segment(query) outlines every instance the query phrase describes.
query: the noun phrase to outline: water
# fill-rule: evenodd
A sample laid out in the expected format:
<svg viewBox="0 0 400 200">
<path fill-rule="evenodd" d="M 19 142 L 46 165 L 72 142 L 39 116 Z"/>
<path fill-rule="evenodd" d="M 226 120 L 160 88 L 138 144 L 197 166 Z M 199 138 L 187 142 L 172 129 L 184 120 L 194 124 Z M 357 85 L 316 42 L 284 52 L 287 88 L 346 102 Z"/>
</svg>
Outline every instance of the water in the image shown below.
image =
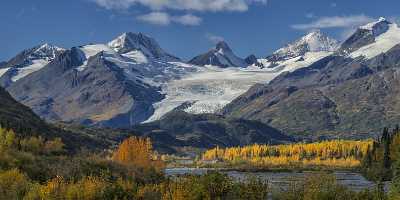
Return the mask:
<svg viewBox="0 0 400 200">
<path fill-rule="evenodd" d="M 308 176 L 309 176 L 314 174 L 318 172 L 250 172 L 228 171 L 224 171 L 227 175 L 238 181 L 245 181 L 248 177 L 253 176 L 257 177 L 264 181 L 268 182 L 273 189 L 283 189 L 287 188 L 292 181 L 299 181 L 303 180 Z M 365 179 L 361 174 L 352 172 L 340 171 L 331 172 L 336 178 L 339 184 L 343 185 L 354 191 L 360 191 L 366 189 L 371 189 L 375 187 L 375 183 L 372 182 Z M 205 174 L 209 171 L 212 171 L 216 169 L 208 169 L 186 168 L 171 168 L 165 170 L 166 176 L 176 176 L 188 174 L 200 175 Z"/>
</svg>

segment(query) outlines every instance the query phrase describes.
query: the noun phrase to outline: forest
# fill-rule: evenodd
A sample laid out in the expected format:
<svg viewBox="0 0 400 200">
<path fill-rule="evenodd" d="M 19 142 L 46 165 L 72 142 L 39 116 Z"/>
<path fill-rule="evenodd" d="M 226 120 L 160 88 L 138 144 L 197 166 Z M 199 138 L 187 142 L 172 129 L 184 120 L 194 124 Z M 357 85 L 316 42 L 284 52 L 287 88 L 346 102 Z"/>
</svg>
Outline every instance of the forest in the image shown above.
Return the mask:
<svg viewBox="0 0 400 200">
<path fill-rule="evenodd" d="M 151 140 L 147 138 L 133 137 L 127 138 L 115 149 L 102 152 L 92 152 L 85 150 L 75 153 L 71 153 L 65 150 L 62 140 L 57 138 L 50 140 L 39 137 L 18 137 L 13 130 L 0 128 L 0 199 L 47 200 L 79 200 L 116 199 L 127 200 L 131 199 L 156 200 L 215 200 L 241 199 L 314 200 L 334 199 L 375 200 L 382 199 L 393 200 L 400 199 L 400 163 L 396 156 L 400 155 L 399 140 L 399 134 L 384 132 L 382 138 L 377 141 L 370 140 L 358 142 L 342 141 L 338 140 L 308 144 L 281 145 L 277 146 L 259 145 L 237 148 L 208 150 L 203 156 L 209 159 L 225 159 L 234 160 L 241 156 L 253 162 L 253 158 L 278 157 L 283 156 L 288 159 L 294 157 L 313 160 L 320 159 L 336 160 L 346 159 L 357 160 L 356 165 L 372 176 L 383 177 L 383 174 L 375 173 L 385 168 L 385 180 L 392 180 L 392 187 L 387 191 L 378 183 L 376 188 L 360 191 L 353 191 L 339 184 L 334 176 L 326 172 L 321 171 L 303 181 L 291 183 L 287 190 L 276 190 L 271 188 L 269 183 L 254 177 L 249 177 L 248 181 L 242 182 L 234 180 L 224 173 L 212 172 L 202 175 L 190 175 L 175 177 L 167 177 L 164 173 L 165 164 L 158 153 L 154 151 Z"/>
<path fill-rule="evenodd" d="M 351 168 L 360 167 L 362 158 L 367 154 L 369 148 L 372 147 L 373 140 L 357 141 L 334 140 L 332 141 L 326 141 L 311 143 L 303 143 L 280 145 L 274 145 L 276 146 L 255 144 L 250 146 L 226 148 L 227 149 L 216 148 L 206 151 L 202 157 L 205 160 L 218 160 L 236 165 L 245 164 L 243 165 L 249 166 L 269 168 L 301 168 L 323 167 L 340 168 Z"/>
</svg>

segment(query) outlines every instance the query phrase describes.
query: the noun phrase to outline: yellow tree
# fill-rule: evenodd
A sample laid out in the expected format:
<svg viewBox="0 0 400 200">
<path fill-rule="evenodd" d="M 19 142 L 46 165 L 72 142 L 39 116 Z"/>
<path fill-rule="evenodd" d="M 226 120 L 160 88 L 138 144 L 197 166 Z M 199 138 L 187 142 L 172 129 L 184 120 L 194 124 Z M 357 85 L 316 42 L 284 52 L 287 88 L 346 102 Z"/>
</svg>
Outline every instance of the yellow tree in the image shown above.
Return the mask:
<svg viewBox="0 0 400 200">
<path fill-rule="evenodd" d="M 154 155 L 152 144 L 150 139 L 148 138 L 130 137 L 122 142 L 118 148 L 113 154 L 112 159 L 117 162 L 129 166 L 143 168 L 148 168 L 152 167 L 161 168 L 161 161 L 153 159 Z"/>
</svg>

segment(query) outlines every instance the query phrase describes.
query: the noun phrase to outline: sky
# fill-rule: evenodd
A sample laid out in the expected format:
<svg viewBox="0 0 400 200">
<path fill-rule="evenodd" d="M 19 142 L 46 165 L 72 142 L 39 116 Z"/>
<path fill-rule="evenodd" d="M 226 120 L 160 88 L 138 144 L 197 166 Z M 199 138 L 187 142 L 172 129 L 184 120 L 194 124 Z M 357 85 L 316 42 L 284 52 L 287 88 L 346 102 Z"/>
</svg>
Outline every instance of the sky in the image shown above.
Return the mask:
<svg viewBox="0 0 400 200">
<path fill-rule="evenodd" d="M 44 43 L 50 43 L 65 48 L 93 43 L 105 43 L 125 32 L 142 32 L 156 39 L 162 48 L 174 55 L 187 60 L 213 47 L 215 43 L 222 40 L 226 41 L 239 56 L 244 57 L 253 54 L 259 57 L 264 57 L 288 43 L 313 30 L 318 29 L 337 40 L 343 40 L 354 31 L 356 27 L 377 19 L 382 16 L 393 21 L 400 21 L 400 0 L 395 0 L 0 0 L 0 61 L 6 61 L 25 49 Z"/>
</svg>

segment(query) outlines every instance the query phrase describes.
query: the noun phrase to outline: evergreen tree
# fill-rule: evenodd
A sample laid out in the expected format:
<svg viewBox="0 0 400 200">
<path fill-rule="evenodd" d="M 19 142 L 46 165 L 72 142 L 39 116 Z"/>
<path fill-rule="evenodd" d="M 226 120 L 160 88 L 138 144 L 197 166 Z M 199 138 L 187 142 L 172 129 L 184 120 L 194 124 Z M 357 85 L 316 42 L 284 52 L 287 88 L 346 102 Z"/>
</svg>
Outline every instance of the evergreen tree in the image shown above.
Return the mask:
<svg viewBox="0 0 400 200">
<path fill-rule="evenodd" d="M 373 160 L 373 155 L 371 149 L 370 151 L 370 147 L 369 144 L 367 150 L 363 164 L 363 167 L 366 168 L 370 168 L 372 166 Z"/>
<path fill-rule="evenodd" d="M 382 142 L 384 146 L 383 164 L 384 169 L 388 170 L 389 169 L 391 168 L 390 148 L 390 135 L 388 129 L 389 128 L 385 128 L 383 132 L 382 138 Z"/>
</svg>

